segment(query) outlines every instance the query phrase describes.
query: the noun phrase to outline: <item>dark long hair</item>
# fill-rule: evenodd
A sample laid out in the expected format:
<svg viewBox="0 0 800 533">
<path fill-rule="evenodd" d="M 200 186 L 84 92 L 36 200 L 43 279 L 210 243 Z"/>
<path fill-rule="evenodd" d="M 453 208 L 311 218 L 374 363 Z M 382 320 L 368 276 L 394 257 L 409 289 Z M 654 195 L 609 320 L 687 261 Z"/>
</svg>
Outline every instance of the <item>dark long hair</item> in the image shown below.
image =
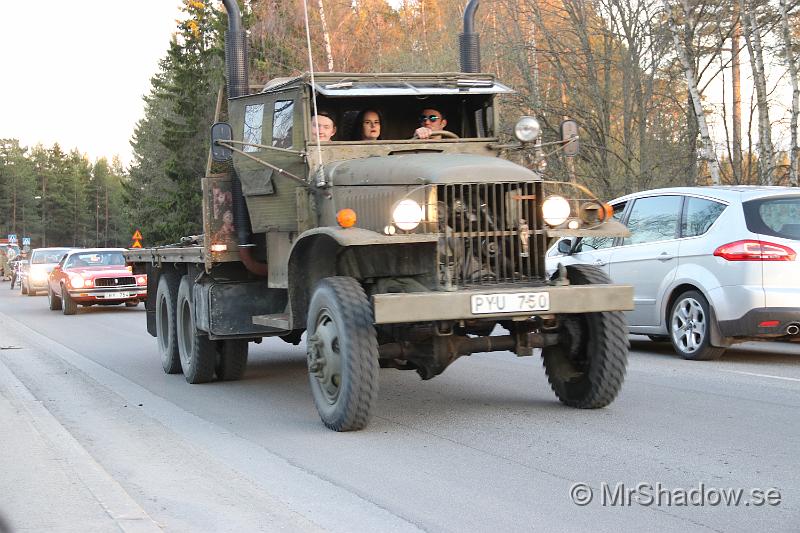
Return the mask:
<svg viewBox="0 0 800 533">
<path fill-rule="evenodd" d="M 368 112 L 373 112 L 377 114 L 381 125 L 381 133 L 378 137 L 378 140 L 383 140 L 383 135 L 384 121 L 382 113 L 378 110 L 373 108 L 367 108 L 358 113 L 356 118 L 351 137 L 351 140 L 357 141 L 364 140 L 362 135 L 363 133 L 363 125 L 365 114 Z"/>
</svg>

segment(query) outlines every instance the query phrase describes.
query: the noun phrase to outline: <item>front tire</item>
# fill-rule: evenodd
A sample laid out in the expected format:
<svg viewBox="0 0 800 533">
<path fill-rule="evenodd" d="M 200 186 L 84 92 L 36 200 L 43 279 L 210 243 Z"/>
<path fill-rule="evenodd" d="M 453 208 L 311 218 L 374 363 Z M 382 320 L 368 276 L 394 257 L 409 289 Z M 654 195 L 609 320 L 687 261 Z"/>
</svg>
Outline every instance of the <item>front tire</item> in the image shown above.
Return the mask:
<svg viewBox="0 0 800 533">
<path fill-rule="evenodd" d="M 716 360 L 724 354 L 725 348 L 715 347 L 710 344 L 710 333 L 712 325 L 712 318 L 708 302 L 704 296 L 698 290 L 690 290 L 681 294 L 675 301 L 671 309 L 669 322 L 670 336 L 673 346 L 678 354 L 685 359 L 692 360 Z"/>
<path fill-rule="evenodd" d="M 157 288 L 155 307 L 156 334 L 159 354 L 165 374 L 176 374 L 182 372 L 181 361 L 178 347 L 176 313 L 176 305 L 180 279 L 177 272 L 166 271 L 161 273 Z"/>
<path fill-rule="evenodd" d="M 70 296 L 68 292 L 63 285 L 61 288 L 61 299 L 63 304 L 62 311 L 64 315 L 75 315 L 78 310 L 78 306 L 74 299 Z"/>
<path fill-rule="evenodd" d="M 177 338 L 181 365 L 186 381 L 191 384 L 205 383 L 211 381 L 214 376 L 216 357 L 216 351 L 213 343 L 208 337 L 197 330 L 195 321 L 192 294 L 192 283 L 188 275 L 184 275 L 181 279 L 177 295 L 176 310 Z"/>
<path fill-rule="evenodd" d="M 62 306 L 61 298 L 55 295 L 48 283 L 48 291 L 47 289 L 48 297 L 48 301 L 49 309 L 53 311 L 61 310 Z"/>
<path fill-rule="evenodd" d="M 367 425 L 378 391 L 378 370 L 379 366 L 377 336 L 373 323 L 373 311 L 362 287 L 355 279 L 348 277 L 331 277 L 321 280 L 316 286 L 309 306 L 307 324 L 307 347 L 309 378 L 315 405 L 324 424 L 334 431 L 348 431 L 361 429 Z"/>
<path fill-rule="evenodd" d="M 612 403 L 620 391 L 625 375 L 629 349 L 628 330 L 624 314 L 619 311 L 563 315 L 559 316 L 558 335 L 559 343 L 542 349 L 543 364 L 551 387 L 560 401 L 568 406 L 586 409 L 602 408 Z M 567 270 L 569 282 L 574 285 L 607 284 L 612 282 L 605 273 L 591 265 L 568 265 Z"/>
</svg>

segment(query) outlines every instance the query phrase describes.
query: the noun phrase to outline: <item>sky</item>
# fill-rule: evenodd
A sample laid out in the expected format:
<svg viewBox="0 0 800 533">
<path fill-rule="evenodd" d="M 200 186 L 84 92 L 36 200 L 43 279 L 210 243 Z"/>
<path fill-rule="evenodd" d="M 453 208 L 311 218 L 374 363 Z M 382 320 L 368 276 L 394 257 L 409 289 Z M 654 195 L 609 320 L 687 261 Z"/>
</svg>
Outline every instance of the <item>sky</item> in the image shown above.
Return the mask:
<svg viewBox="0 0 800 533">
<path fill-rule="evenodd" d="M 66 151 L 77 148 L 91 159 L 119 155 L 125 166 L 131 162 L 130 139 L 137 121 L 143 117 L 143 96 L 149 92 L 151 77 L 157 72 L 159 59 L 164 58 L 179 15 L 181 0 L 0 0 L 0 106 L 0 138 L 16 138 L 25 146 L 35 146 L 38 142 L 48 147 L 57 142 Z"/>
</svg>

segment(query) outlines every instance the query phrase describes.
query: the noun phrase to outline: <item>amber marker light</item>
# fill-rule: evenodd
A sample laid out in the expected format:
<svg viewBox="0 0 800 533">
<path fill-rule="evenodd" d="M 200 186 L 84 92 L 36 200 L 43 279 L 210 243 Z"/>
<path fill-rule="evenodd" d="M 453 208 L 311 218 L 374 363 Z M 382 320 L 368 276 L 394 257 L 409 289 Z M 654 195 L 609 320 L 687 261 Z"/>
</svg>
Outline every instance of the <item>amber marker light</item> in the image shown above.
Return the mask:
<svg viewBox="0 0 800 533">
<path fill-rule="evenodd" d="M 357 216 L 354 210 L 349 208 L 345 208 L 338 211 L 337 216 L 337 223 L 343 228 L 347 228 L 351 227 L 355 225 L 357 221 Z"/>
</svg>

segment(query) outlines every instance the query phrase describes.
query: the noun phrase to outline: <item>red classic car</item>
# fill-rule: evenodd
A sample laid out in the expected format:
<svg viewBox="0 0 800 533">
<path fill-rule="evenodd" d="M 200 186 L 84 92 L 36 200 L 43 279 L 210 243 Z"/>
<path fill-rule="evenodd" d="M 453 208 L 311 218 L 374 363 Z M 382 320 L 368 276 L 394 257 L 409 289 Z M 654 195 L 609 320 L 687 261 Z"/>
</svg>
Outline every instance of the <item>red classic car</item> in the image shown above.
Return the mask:
<svg viewBox="0 0 800 533">
<path fill-rule="evenodd" d="M 134 275 L 126 264 L 123 254 L 124 249 L 110 248 L 76 249 L 67 253 L 49 275 L 48 284 L 48 299 L 50 310 L 62 309 L 65 316 L 77 313 L 78 305 L 86 306 L 97 305 L 113 305 L 124 304 L 132 307 L 145 300 L 147 295 L 147 275 Z"/>
</svg>

